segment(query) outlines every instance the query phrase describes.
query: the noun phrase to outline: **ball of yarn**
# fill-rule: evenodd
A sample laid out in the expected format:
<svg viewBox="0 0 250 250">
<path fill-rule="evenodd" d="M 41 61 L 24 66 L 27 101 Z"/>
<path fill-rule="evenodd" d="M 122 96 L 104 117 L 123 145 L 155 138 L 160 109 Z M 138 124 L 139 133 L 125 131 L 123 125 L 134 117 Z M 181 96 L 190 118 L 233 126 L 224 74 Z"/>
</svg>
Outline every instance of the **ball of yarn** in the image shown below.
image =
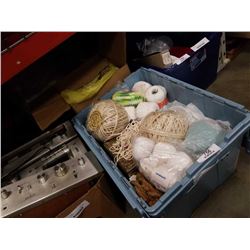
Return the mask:
<svg viewBox="0 0 250 250">
<path fill-rule="evenodd" d="M 141 119 L 148 115 L 150 113 L 155 111 L 159 109 L 159 107 L 156 103 L 152 102 L 141 102 L 141 104 L 140 102 L 136 108 L 136 118 Z"/>
<path fill-rule="evenodd" d="M 145 92 L 145 96 L 147 100 L 147 101 L 152 102 L 158 103 L 159 104 L 163 102 L 165 99 L 166 101 L 167 93 L 167 92 L 165 88 L 159 85 L 154 85 L 156 86 L 153 86 L 147 89 L 146 94 Z"/>
<path fill-rule="evenodd" d="M 145 95 L 145 94 L 148 88 L 152 86 L 150 83 L 143 81 L 139 81 L 135 83 L 132 89 L 132 91 L 141 93 L 144 97 Z"/>
<path fill-rule="evenodd" d="M 129 119 L 126 110 L 120 105 L 111 100 L 105 100 L 99 102 L 94 105 L 89 114 L 87 119 L 86 126 L 89 132 L 97 139 L 102 141 L 106 141 L 111 139 L 115 137 L 126 127 L 129 122 Z"/>
<path fill-rule="evenodd" d="M 154 141 L 151 140 L 147 138 L 143 137 L 138 137 L 134 140 L 133 144 L 133 148 L 132 151 L 134 159 L 137 159 L 135 160 L 139 161 L 144 158 L 149 157 L 153 150 L 155 144 Z"/>
<path fill-rule="evenodd" d="M 174 142 L 172 141 L 176 139 L 178 140 L 182 140 L 184 139 L 187 132 L 188 126 L 188 122 L 185 116 L 184 116 L 180 113 L 172 111 L 157 111 L 151 113 L 144 118 L 141 123 L 140 130 L 140 135 L 144 136 L 153 140 L 156 142 Z"/>
</svg>

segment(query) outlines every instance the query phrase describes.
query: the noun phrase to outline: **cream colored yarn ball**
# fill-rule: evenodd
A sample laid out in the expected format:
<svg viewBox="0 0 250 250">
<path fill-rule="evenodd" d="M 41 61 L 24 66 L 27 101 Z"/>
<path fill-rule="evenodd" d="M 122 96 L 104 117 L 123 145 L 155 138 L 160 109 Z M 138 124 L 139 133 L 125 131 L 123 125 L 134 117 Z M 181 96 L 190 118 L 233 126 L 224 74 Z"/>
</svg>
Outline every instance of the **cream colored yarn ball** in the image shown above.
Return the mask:
<svg viewBox="0 0 250 250">
<path fill-rule="evenodd" d="M 96 103 L 91 110 L 88 116 L 86 124 L 87 130 L 97 139 L 103 141 L 107 141 L 117 136 L 122 132 L 129 122 L 129 119 L 126 110 L 120 105 L 111 100 L 106 100 Z"/>
<path fill-rule="evenodd" d="M 145 117 L 142 121 L 140 129 L 140 135 L 144 136 L 153 140 L 156 142 L 171 142 L 174 140 L 182 140 L 184 139 L 188 129 L 188 122 L 185 116 L 184 116 L 180 113 L 173 111 L 157 111 L 151 113 Z"/>
</svg>

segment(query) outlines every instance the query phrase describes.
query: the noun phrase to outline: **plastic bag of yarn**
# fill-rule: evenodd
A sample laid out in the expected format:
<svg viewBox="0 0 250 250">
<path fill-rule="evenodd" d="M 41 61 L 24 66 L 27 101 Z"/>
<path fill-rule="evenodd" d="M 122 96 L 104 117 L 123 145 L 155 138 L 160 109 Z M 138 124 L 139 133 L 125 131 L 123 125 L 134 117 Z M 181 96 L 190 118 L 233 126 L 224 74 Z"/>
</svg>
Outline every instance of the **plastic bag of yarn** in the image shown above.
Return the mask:
<svg viewBox="0 0 250 250">
<path fill-rule="evenodd" d="M 155 145 L 152 154 L 152 156 L 162 160 L 166 160 L 170 158 L 176 157 L 176 154 L 177 152 L 175 147 L 169 143 L 166 143 L 160 142 L 156 144 Z"/>
<path fill-rule="evenodd" d="M 155 144 L 155 146 L 152 153 L 152 156 L 162 161 L 160 162 L 167 161 L 169 166 L 178 168 L 182 169 L 185 168 L 193 163 L 193 161 L 191 157 L 186 153 L 180 150 L 179 151 L 180 147 L 176 147 L 169 143 L 160 143 L 162 142 Z"/>
<path fill-rule="evenodd" d="M 180 171 L 174 168 L 170 168 L 167 163 L 162 163 L 162 164 L 155 168 L 152 172 L 150 177 L 150 181 L 155 187 L 161 191 L 165 192 L 175 184 L 176 184 L 176 182 L 181 180 L 185 175 L 185 173 L 184 171 Z"/>
<path fill-rule="evenodd" d="M 185 105 L 180 102 L 175 100 L 176 101 L 170 102 L 165 106 L 164 106 L 163 110 L 168 110 L 170 108 L 178 106 L 183 107 L 187 106 Z"/>
<path fill-rule="evenodd" d="M 93 106 L 88 115 L 86 123 L 87 130 L 97 139 L 102 141 L 106 141 L 111 139 L 117 136 L 121 132 L 122 132 L 129 122 L 129 119 L 126 110 L 120 105 L 111 100 L 103 100 L 98 102 Z"/>
<path fill-rule="evenodd" d="M 164 161 L 156 157 L 152 156 L 145 158 L 140 161 L 139 170 L 156 188 L 164 192 L 173 186 L 176 182 L 181 180 L 185 175 L 187 168 L 191 166 L 193 162 L 189 156 L 183 152 L 177 152 L 175 156 Z"/>
<path fill-rule="evenodd" d="M 190 112 L 192 116 L 193 120 L 193 122 L 196 121 L 198 121 L 206 118 L 202 111 L 195 105 L 193 103 L 189 103 L 186 107 L 188 112 Z"/>
<path fill-rule="evenodd" d="M 182 112 L 187 118 L 190 126 L 193 122 L 200 120 L 201 120 L 206 118 L 200 109 L 192 103 L 190 103 L 187 105 L 185 105 L 177 101 L 173 101 L 175 102 L 170 103 L 163 108 L 163 110 L 170 110 L 178 112 Z"/>
<path fill-rule="evenodd" d="M 169 158 L 167 162 L 169 168 L 173 168 L 181 172 L 182 170 L 183 172 L 184 173 L 193 163 L 193 161 L 191 157 L 186 153 L 182 151 L 177 151 L 174 157 Z"/>
<path fill-rule="evenodd" d="M 224 130 L 229 131 L 231 130 L 231 125 L 229 121 L 216 120 L 216 121 Z"/>
<path fill-rule="evenodd" d="M 183 148 L 188 152 L 195 157 L 199 157 L 203 152 L 213 144 L 219 144 L 223 141 L 227 131 L 220 126 L 217 122 L 211 119 L 205 119 L 193 123 L 189 128 L 185 139 L 182 144 Z"/>
<path fill-rule="evenodd" d="M 138 161 L 139 161 L 144 158 L 146 158 L 150 156 L 153 150 L 155 145 L 154 141 L 150 140 L 149 138 L 143 137 L 140 136 L 135 138 L 132 143 L 132 150 L 133 158 Z"/>
<path fill-rule="evenodd" d="M 142 158 L 139 163 L 139 170 L 144 176 L 144 177 L 150 181 L 151 181 L 151 175 L 153 171 L 153 169 L 157 167 L 159 164 L 160 160 L 157 158 L 151 155 L 150 156 L 146 158 Z"/>
</svg>

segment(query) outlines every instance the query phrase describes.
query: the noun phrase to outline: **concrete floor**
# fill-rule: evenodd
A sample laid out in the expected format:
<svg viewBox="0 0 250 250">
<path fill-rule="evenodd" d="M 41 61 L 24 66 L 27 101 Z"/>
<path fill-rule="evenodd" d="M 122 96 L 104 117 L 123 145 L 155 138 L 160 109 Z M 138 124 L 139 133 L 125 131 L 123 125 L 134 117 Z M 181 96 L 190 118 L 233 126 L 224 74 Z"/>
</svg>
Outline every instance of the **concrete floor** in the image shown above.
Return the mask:
<svg viewBox="0 0 250 250">
<path fill-rule="evenodd" d="M 192 217 L 250 217 L 250 155 L 246 154 L 245 150 L 242 148 L 239 158 L 236 172 L 221 186 L 214 191 L 210 195 L 194 212 Z M 237 57 L 226 66 L 218 75 L 216 80 L 208 89 L 209 91 L 234 101 L 243 105 L 250 110 L 250 40 L 248 40 Z"/>
</svg>

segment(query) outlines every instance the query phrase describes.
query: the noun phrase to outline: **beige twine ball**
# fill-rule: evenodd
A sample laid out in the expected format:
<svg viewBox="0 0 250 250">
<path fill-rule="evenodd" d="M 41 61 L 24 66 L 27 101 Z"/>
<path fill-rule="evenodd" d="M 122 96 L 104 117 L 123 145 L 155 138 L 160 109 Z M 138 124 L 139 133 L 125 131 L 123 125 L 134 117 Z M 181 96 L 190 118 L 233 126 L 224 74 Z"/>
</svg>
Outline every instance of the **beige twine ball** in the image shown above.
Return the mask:
<svg viewBox="0 0 250 250">
<path fill-rule="evenodd" d="M 157 111 L 151 113 L 145 117 L 142 121 L 140 129 L 140 134 L 155 141 L 156 142 L 171 142 L 174 140 L 182 140 L 184 139 L 187 132 L 188 127 L 188 123 L 185 117 L 181 114 L 177 112 L 173 111 Z"/>
<path fill-rule="evenodd" d="M 107 141 L 119 135 L 127 125 L 129 123 L 129 119 L 126 110 L 120 105 L 111 100 L 106 100 L 96 103 L 91 110 L 88 116 L 86 124 L 87 130 L 97 139 L 103 141 Z"/>
</svg>

